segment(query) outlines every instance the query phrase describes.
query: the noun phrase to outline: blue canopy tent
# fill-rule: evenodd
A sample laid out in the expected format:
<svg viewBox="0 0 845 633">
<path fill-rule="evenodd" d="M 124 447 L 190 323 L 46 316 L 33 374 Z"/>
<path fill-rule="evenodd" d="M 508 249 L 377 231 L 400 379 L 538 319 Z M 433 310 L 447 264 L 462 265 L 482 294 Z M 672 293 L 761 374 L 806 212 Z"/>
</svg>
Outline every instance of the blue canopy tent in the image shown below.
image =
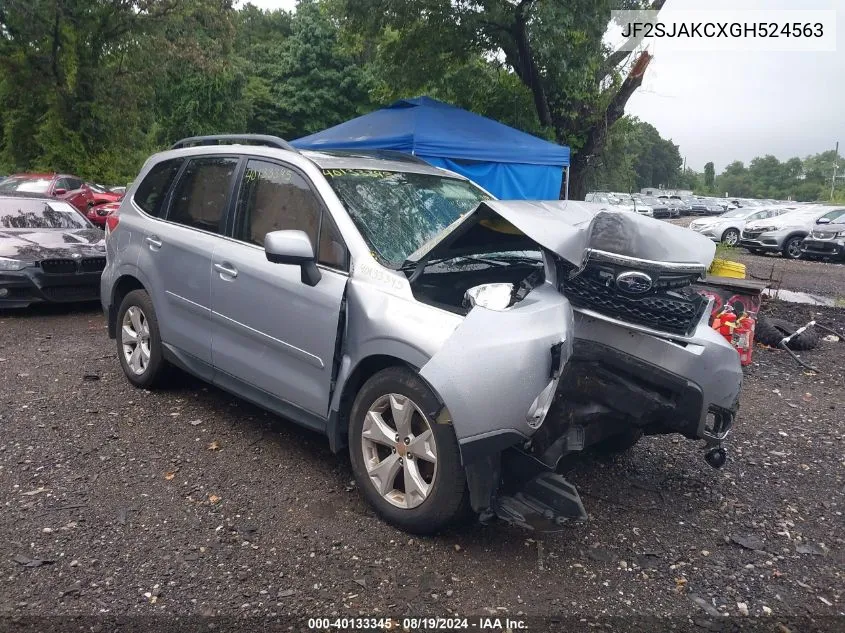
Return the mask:
<svg viewBox="0 0 845 633">
<path fill-rule="evenodd" d="M 340 149 L 347 150 L 379 149 L 400 151 L 414 155 L 436 166 L 446 168 L 468 177 L 501 199 L 558 199 L 560 195 L 563 169 L 570 165 L 570 149 L 541 139 L 476 114 L 427 97 L 399 100 L 384 108 L 292 142 L 296 148 L 316 150 Z"/>
</svg>

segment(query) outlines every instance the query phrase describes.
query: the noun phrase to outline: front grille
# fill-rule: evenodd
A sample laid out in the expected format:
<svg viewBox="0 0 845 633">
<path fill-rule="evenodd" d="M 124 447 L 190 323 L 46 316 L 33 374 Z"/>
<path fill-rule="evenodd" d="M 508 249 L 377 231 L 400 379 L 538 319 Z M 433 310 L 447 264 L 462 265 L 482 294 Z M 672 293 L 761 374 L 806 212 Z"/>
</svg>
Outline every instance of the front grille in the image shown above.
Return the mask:
<svg viewBox="0 0 845 633">
<path fill-rule="evenodd" d="M 56 301 L 83 301 L 96 299 L 99 295 L 97 286 L 91 284 L 87 285 L 80 285 L 58 286 L 46 287 L 42 288 L 42 292 L 49 300 Z"/>
<path fill-rule="evenodd" d="M 819 239 L 832 239 L 836 236 L 836 232 L 813 232 L 811 235 L 812 238 Z"/>
<path fill-rule="evenodd" d="M 101 272 L 104 270 L 106 263 L 106 257 L 90 257 L 82 259 L 80 266 L 81 272 Z"/>
<path fill-rule="evenodd" d="M 689 334 L 700 320 L 707 306 L 707 300 L 692 290 L 691 284 L 699 275 L 661 271 L 646 271 L 654 281 L 653 289 L 641 296 L 628 296 L 616 288 L 615 280 L 618 274 L 632 269 L 614 265 L 592 262 L 574 278 L 567 278 L 565 273 L 561 275 L 561 290 L 574 306 L 595 311 L 615 319 L 661 331 L 681 335 Z"/>
<path fill-rule="evenodd" d="M 823 243 L 819 244 L 815 243 L 805 243 L 805 247 L 807 250 L 820 251 L 836 251 L 836 245 L 832 243 Z"/>
<path fill-rule="evenodd" d="M 60 274 L 75 273 L 77 270 L 77 260 L 71 259 L 47 259 L 41 261 L 41 267 L 44 272 L 50 274 Z"/>
<path fill-rule="evenodd" d="M 743 230 L 742 237 L 746 239 L 755 239 L 761 235 L 763 231 L 753 230 Z"/>
</svg>

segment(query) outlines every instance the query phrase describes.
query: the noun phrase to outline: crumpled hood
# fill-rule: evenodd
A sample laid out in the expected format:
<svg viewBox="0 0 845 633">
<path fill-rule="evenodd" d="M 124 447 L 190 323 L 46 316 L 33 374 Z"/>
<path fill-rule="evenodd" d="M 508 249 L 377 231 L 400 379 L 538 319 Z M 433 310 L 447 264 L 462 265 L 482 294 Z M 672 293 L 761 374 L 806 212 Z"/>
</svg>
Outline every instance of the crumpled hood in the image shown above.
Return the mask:
<svg viewBox="0 0 845 633">
<path fill-rule="evenodd" d="M 0 257 L 11 258 L 26 261 L 37 261 L 47 258 L 61 258 L 70 257 L 74 254 L 95 257 L 105 255 L 105 241 L 103 232 L 97 229 L 0 229 Z"/>
<path fill-rule="evenodd" d="M 519 248 L 519 239 L 514 233 L 522 234 L 576 266 L 581 266 L 591 251 L 602 251 L 639 259 L 693 265 L 706 269 L 712 261 L 715 253 L 715 246 L 711 240 L 688 229 L 631 212 L 610 210 L 604 205 L 574 201 L 502 201 L 492 200 L 483 202 L 471 213 L 466 216 L 447 233 L 413 255 L 411 261 L 445 257 L 466 247 L 469 242 L 489 248 L 500 244 L 509 248 Z M 470 231 L 477 225 L 489 228 L 485 236 L 476 235 L 469 239 Z M 493 216 L 498 216 L 508 222 L 499 226 Z"/>
</svg>

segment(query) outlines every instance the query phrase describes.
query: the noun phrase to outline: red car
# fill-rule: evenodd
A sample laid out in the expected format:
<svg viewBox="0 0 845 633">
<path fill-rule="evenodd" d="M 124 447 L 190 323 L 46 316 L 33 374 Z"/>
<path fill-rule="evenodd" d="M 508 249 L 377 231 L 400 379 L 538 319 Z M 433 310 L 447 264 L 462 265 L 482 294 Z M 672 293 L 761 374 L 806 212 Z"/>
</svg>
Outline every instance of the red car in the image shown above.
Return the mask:
<svg viewBox="0 0 845 633">
<path fill-rule="evenodd" d="M 115 202 L 110 202 L 93 206 L 87 211 L 86 216 L 89 220 L 97 226 L 104 228 L 108 217 L 113 213 L 118 210 L 120 206 L 120 201 Z"/>
<path fill-rule="evenodd" d="M 0 193 L 7 193 L 11 192 L 44 194 L 65 200 L 74 206 L 84 215 L 95 202 L 94 192 L 83 180 L 75 176 L 53 173 L 23 173 L 9 176 L 0 183 Z"/>
<path fill-rule="evenodd" d="M 86 183 L 93 195 L 93 202 L 94 206 L 120 201 L 123 197 L 124 193 L 115 192 L 102 185 L 91 183 Z"/>
</svg>

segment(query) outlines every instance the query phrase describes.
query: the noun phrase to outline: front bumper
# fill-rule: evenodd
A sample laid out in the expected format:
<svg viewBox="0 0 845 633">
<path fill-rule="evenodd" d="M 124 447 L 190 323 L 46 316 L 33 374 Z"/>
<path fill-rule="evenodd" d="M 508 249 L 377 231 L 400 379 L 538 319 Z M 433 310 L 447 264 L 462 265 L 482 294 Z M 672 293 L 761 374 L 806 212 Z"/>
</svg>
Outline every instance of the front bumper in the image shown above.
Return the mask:
<svg viewBox="0 0 845 633">
<path fill-rule="evenodd" d="M 832 240 L 820 240 L 809 238 L 805 238 L 801 245 L 801 249 L 804 254 L 823 257 L 845 257 L 845 240 L 840 239 Z"/>
<path fill-rule="evenodd" d="M 17 271 L 0 271 L 0 308 L 24 308 L 35 303 L 61 303 L 93 301 L 99 299 L 100 272 L 82 272 L 58 274 L 47 274 L 40 268 L 33 267 Z"/>
<path fill-rule="evenodd" d="M 689 228 L 694 231 L 714 241 L 719 242 L 721 239 L 721 233 L 719 230 L 720 227 L 716 225 L 694 226 L 690 225 Z"/>
<path fill-rule="evenodd" d="M 706 324 L 702 324 L 691 337 L 684 341 L 672 340 L 624 329 L 591 317 L 577 315 L 576 320 L 576 339 L 572 356 L 563 374 L 556 398 L 545 422 L 531 439 L 529 450 L 534 457 L 553 468 L 562 455 L 591 446 L 633 426 L 650 435 L 678 433 L 690 439 L 706 439 L 710 445 L 721 443 L 732 427 L 737 409 L 742 373 L 737 352 Z"/>
<path fill-rule="evenodd" d="M 770 252 L 780 252 L 783 247 L 783 243 L 787 235 L 787 232 L 767 232 L 756 234 L 742 231 L 739 245 L 746 248 Z"/>
</svg>

